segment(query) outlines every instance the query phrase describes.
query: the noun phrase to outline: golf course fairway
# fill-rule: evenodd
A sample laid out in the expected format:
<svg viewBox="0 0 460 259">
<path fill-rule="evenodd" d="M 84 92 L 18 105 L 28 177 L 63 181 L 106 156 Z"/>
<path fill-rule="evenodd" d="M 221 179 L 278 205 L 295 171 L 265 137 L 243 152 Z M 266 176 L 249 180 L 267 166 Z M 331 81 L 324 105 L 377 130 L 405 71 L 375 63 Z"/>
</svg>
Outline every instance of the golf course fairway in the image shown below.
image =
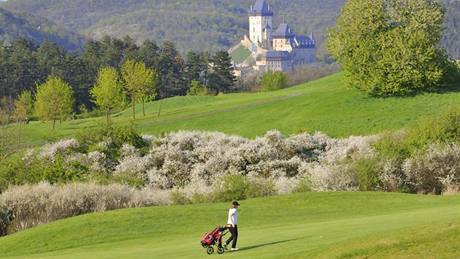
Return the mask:
<svg viewBox="0 0 460 259">
<path fill-rule="evenodd" d="M 302 193 L 241 201 L 239 227 L 239 251 L 222 255 L 214 254 L 209 256 L 199 244 L 202 234 L 213 229 L 216 225 L 225 223 L 229 204 L 223 203 L 156 207 L 136 209 L 129 209 L 85 215 L 55 222 L 11 235 L 0 239 L 0 257 L 11 258 L 361 258 L 365 257 L 378 258 L 386 257 L 397 258 L 451 258 L 460 256 L 460 196 L 426 196 L 391 193 L 340 192 L 336 193 Z"/>
</svg>

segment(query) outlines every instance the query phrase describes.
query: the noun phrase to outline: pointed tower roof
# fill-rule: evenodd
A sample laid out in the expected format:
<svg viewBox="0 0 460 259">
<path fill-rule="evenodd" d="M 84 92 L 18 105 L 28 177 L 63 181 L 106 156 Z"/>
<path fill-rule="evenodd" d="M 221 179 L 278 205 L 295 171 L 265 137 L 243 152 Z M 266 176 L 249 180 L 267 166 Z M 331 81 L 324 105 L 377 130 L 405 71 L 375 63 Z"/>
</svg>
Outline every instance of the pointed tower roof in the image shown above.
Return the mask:
<svg viewBox="0 0 460 259">
<path fill-rule="evenodd" d="M 266 0 L 257 0 L 253 6 L 251 6 L 250 15 L 255 16 L 273 16 L 274 14 Z"/>
</svg>

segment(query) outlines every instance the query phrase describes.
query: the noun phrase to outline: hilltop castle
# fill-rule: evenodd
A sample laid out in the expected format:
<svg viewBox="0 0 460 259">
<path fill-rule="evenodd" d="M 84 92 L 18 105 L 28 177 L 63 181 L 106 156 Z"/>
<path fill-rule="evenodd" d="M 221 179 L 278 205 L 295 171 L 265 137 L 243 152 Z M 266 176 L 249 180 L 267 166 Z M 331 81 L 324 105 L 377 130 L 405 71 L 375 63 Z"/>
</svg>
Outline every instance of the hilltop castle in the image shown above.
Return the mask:
<svg viewBox="0 0 460 259">
<path fill-rule="evenodd" d="M 296 67 L 315 62 L 316 58 L 316 43 L 312 34 L 309 36 L 296 35 L 287 23 L 280 24 L 276 30 L 273 30 L 273 20 L 274 12 L 265 0 L 257 0 L 255 4 L 250 8 L 249 15 L 249 36 L 245 35 L 242 41 L 237 45 L 229 50 L 235 64 L 237 72 L 241 73 L 248 70 L 267 71 L 281 71 L 285 72 L 294 70 Z"/>
</svg>

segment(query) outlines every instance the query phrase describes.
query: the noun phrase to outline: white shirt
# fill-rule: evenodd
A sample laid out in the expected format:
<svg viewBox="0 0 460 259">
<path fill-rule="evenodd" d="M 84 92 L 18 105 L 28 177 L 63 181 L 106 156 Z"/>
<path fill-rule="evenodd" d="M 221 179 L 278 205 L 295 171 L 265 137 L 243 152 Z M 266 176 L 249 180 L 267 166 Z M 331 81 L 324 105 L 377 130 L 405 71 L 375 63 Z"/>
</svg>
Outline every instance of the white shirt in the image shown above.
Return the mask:
<svg viewBox="0 0 460 259">
<path fill-rule="evenodd" d="M 228 219 L 227 224 L 233 225 L 237 225 L 238 217 L 238 213 L 236 208 L 233 208 L 229 209 L 228 215 Z"/>
</svg>

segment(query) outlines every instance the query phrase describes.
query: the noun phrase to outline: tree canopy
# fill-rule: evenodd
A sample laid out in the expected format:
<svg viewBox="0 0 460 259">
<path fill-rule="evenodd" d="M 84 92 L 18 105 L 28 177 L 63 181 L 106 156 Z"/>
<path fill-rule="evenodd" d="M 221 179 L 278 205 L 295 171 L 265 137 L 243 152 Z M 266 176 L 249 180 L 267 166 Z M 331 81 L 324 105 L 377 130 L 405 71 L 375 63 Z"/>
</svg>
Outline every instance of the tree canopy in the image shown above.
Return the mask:
<svg viewBox="0 0 460 259">
<path fill-rule="evenodd" d="M 57 120 L 61 121 L 67 119 L 72 111 L 72 107 L 74 103 L 73 91 L 69 84 L 68 84 L 58 77 L 52 76 L 43 84 L 37 87 L 36 99 L 35 106 L 35 110 L 38 117 L 43 121 L 53 121 L 53 129 L 55 128 L 55 124 Z"/>
<path fill-rule="evenodd" d="M 344 7 L 335 27 L 330 31 L 328 47 L 333 56 L 343 67 L 348 85 L 368 92 L 373 95 L 401 95 L 438 86 L 445 75 L 448 62 L 446 54 L 438 47 L 442 36 L 444 16 L 443 8 L 439 3 L 431 0 L 349 0 Z"/>
<path fill-rule="evenodd" d="M 135 106 L 138 100 L 142 100 L 143 114 L 145 116 L 144 104 L 147 97 L 156 95 L 155 86 L 155 79 L 156 77 L 154 71 L 146 67 L 144 63 L 132 60 L 128 60 L 122 65 L 121 72 L 124 83 L 125 88 L 131 100 L 133 112 L 133 117 L 135 120 Z"/>
<path fill-rule="evenodd" d="M 110 116 L 113 110 L 118 108 L 122 108 L 124 104 L 125 100 L 125 96 L 123 90 L 123 86 L 119 79 L 118 73 L 115 68 L 109 67 L 103 67 L 99 72 L 96 84 L 91 90 L 91 94 L 93 101 L 98 107 L 106 112 L 107 125 L 111 124 L 110 123 Z"/>
</svg>

